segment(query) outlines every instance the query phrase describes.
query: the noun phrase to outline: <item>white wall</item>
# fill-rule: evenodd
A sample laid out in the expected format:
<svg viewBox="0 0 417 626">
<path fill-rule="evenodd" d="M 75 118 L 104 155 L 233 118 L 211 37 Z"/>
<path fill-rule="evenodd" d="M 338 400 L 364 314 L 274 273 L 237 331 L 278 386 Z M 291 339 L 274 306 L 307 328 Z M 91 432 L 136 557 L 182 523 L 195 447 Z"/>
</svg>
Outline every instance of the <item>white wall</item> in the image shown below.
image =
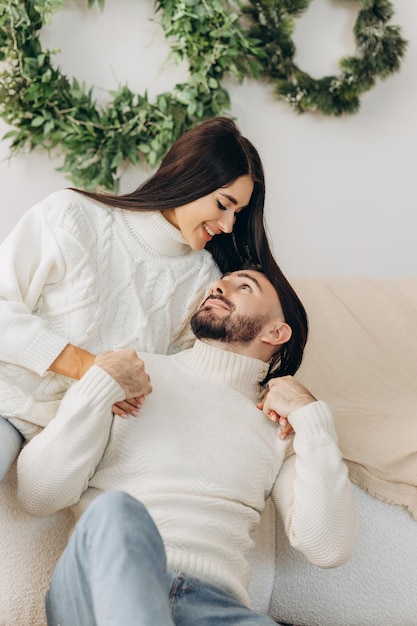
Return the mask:
<svg viewBox="0 0 417 626">
<path fill-rule="evenodd" d="M 275 100 L 271 88 L 256 81 L 245 81 L 242 86 L 226 81 L 232 100 L 232 112 L 242 130 L 256 145 L 262 156 L 267 176 L 267 219 L 275 253 L 288 276 L 332 276 L 355 275 L 379 277 L 417 276 L 416 236 L 417 230 L 417 2 L 413 0 L 394 0 L 395 16 L 391 23 L 400 25 L 409 46 L 401 71 L 382 81 L 361 98 L 361 111 L 356 115 L 328 118 L 318 114 L 297 115 L 285 104 Z M 169 48 L 158 25 L 151 21 L 154 1 L 107 0 L 103 14 L 96 8 L 88 12 L 85 0 L 68 0 L 49 28 L 41 33 L 45 45 L 62 49 L 56 60 L 67 74 L 106 90 L 127 82 L 134 91 L 142 92 L 147 88 L 150 95 L 164 91 L 186 76 L 186 67 L 176 68 L 166 59 Z M 294 38 L 297 44 L 299 65 L 315 76 L 336 72 L 339 57 L 354 52 L 352 28 L 356 17 L 357 3 L 337 0 L 320 0 L 312 3 L 303 17 L 298 20 Z M 42 152 L 15 156 L 10 161 L 7 141 L 0 143 L 0 177 L 2 194 L 0 240 L 4 238 L 24 211 L 47 194 L 71 183 L 53 168 L 60 166 L 60 159 L 51 160 Z M 122 179 L 122 191 L 130 190 L 151 172 L 128 167 Z M 0 136 L 10 129 L 0 120 Z M 98 100 L 106 98 L 104 91 L 96 90 Z"/>
</svg>

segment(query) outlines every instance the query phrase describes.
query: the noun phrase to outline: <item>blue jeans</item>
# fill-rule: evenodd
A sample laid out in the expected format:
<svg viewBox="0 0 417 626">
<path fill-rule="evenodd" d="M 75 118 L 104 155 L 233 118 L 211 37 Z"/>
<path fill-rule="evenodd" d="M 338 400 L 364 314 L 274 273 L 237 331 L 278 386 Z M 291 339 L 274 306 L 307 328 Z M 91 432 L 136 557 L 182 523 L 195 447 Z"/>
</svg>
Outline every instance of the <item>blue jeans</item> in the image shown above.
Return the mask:
<svg viewBox="0 0 417 626">
<path fill-rule="evenodd" d="M 197 626 L 241 625 L 250 626 L 270 625 L 275 623 L 267 616 L 255 613 L 221 589 L 189 576 L 167 570 L 164 546 L 158 530 L 146 509 L 139 501 L 122 492 L 108 492 L 96 498 L 81 517 L 54 573 L 46 600 L 47 626 Z"/>
<path fill-rule="evenodd" d="M 0 482 L 2 482 L 7 475 L 10 468 L 14 462 L 21 448 L 23 439 L 21 435 L 14 426 L 1 416 L 0 419 Z"/>
</svg>

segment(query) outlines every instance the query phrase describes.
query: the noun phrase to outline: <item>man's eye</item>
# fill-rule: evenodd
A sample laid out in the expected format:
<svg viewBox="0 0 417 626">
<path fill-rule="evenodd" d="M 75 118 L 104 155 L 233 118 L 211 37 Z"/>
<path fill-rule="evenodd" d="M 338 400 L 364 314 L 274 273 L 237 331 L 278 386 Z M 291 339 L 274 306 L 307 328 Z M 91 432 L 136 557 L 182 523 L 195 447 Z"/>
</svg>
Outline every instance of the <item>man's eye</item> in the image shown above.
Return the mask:
<svg viewBox="0 0 417 626">
<path fill-rule="evenodd" d="M 251 292 L 252 290 L 250 286 L 251 285 L 246 284 L 242 284 L 241 287 L 241 289 L 247 290 L 247 291 Z"/>
<path fill-rule="evenodd" d="M 228 209 L 217 199 L 217 205 L 220 210 L 225 211 Z"/>
</svg>

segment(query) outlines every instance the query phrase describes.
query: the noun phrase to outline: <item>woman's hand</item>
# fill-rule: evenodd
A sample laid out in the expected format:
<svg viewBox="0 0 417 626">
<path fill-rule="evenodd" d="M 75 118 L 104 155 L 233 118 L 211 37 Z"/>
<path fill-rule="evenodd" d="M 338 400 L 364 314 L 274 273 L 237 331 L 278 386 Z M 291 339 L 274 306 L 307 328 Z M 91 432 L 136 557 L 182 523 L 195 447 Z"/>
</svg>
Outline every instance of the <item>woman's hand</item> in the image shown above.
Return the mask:
<svg viewBox="0 0 417 626">
<path fill-rule="evenodd" d="M 316 401 L 316 399 L 301 383 L 291 376 L 285 376 L 272 379 L 268 382 L 269 389 L 262 402 L 257 405 L 271 421 L 279 423 L 282 428 L 280 435 L 280 439 L 284 439 L 294 430 L 288 420 L 289 414 L 297 409 Z"/>
<path fill-rule="evenodd" d="M 143 405 L 145 400 L 145 395 L 140 396 L 124 400 L 114 404 L 112 407 L 112 412 L 120 417 L 125 418 L 131 415 L 135 417 L 139 416 L 139 412 Z"/>
</svg>

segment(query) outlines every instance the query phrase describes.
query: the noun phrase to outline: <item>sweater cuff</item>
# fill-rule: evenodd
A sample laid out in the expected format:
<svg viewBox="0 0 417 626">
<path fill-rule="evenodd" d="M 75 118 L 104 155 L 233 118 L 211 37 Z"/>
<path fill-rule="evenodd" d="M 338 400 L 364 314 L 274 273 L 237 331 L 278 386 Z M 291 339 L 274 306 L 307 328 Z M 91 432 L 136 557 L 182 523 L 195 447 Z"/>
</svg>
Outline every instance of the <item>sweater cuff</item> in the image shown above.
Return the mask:
<svg viewBox="0 0 417 626">
<path fill-rule="evenodd" d="M 103 369 L 97 365 L 92 365 L 78 382 L 73 385 L 77 390 L 77 395 L 82 394 L 86 400 L 90 400 L 96 403 L 107 403 L 111 404 L 125 399 L 126 395 L 122 387 Z"/>
<path fill-rule="evenodd" d="M 18 364 L 42 376 L 46 375 L 49 367 L 68 344 L 68 339 L 50 332 L 42 331 L 24 352 L 20 356 Z"/>
<path fill-rule="evenodd" d="M 324 431 L 335 435 L 333 417 L 331 411 L 327 404 L 322 401 L 317 401 L 311 403 L 292 412 L 288 415 L 288 420 L 293 427 L 296 433 L 302 433 L 309 437 L 316 435 Z"/>
</svg>

